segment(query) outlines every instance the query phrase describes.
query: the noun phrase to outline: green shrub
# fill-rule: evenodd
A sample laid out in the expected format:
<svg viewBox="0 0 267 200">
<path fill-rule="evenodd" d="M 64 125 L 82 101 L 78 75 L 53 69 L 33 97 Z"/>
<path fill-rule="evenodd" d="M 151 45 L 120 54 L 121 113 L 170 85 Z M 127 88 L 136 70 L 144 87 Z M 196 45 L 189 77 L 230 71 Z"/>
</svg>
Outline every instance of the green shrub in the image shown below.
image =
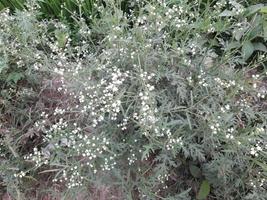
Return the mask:
<svg viewBox="0 0 267 200">
<path fill-rule="evenodd" d="M 45 31 L 40 31 L 31 43 L 30 50 L 38 49 L 34 42 L 45 44 L 41 51 L 42 59 L 53 72 L 56 81 L 51 83 L 54 88 L 42 93 L 39 97 L 50 91 L 50 100 L 58 100 L 51 104 L 47 103 L 39 110 L 32 126 L 25 128 L 33 137 L 27 141 L 28 149 L 21 147 L 21 131 L 14 135 L 3 135 L 3 161 L 1 165 L 2 179 L 9 192 L 18 198 L 27 191 L 27 185 L 32 180 L 41 182 L 41 174 L 48 174 L 51 186 L 66 185 L 65 198 L 74 200 L 76 194 L 91 187 L 106 186 L 115 187 L 123 193 L 121 199 L 223 199 L 228 200 L 237 199 L 266 199 L 266 150 L 267 146 L 266 133 L 266 48 L 266 17 L 262 9 L 264 5 L 246 7 L 234 1 L 201 4 L 195 1 L 134 1 L 128 15 L 124 14 L 118 1 L 108 0 L 103 4 L 94 5 L 98 15 L 88 26 L 81 16 L 76 19 L 78 28 L 73 41 L 68 27 L 61 22 L 51 21 L 36 21 L 37 26 L 43 27 Z M 29 28 L 21 32 L 26 41 L 35 29 Z M 17 21 L 7 24 L 2 30 L 20 26 Z M 11 37 L 17 33 L 10 30 Z M 35 60 L 34 53 L 30 58 Z M 85 199 L 96 199 L 89 196 Z M 8 51 L 4 45 L 3 51 Z"/>
<path fill-rule="evenodd" d="M 86 19 L 89 20 L 92 14 L 92 9 L 94 1 L 92 0 L 28 0 L 29 4 L 28 5 L 34 4 L 37 7 L 38 11 L 42 13 L 42 18 L 54 18 L 64 20 L 62 19 L 72 22 L 72 15 L 76 13 L 77 15 L 81 15 L 85 16 Z M 25 4 L 26 4 L 27 0 L 2 0 L 1 4 L 0 5 L 0 10 L 7 7 L 14 11 L 17 9 L 22 10 L 27 8 Z M 31 9 L 31 7 L 27 9 Z M 34 3 L 37 2 L 37 4 Z"/>
</svg>

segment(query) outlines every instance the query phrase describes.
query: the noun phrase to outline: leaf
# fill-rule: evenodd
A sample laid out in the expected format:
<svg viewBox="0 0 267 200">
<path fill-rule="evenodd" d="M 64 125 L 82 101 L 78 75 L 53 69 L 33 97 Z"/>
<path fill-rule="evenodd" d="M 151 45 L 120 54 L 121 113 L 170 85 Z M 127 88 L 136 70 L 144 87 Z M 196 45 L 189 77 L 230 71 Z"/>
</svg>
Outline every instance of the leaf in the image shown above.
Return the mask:
<svg viewBox="0 0 267 200">
<path fill-rule="evenodd" d="M 56 30 L 55 35 L 57 39 L 57 41 L 60 47 L 63 48 L 65 45 L 67 41 L 68 35 L 66 33 L 58 31 L 57 32 Z"/>
<path fill-rule="evenodd" d="M 6 64 L 4 60 L 4 58 L 3 60 L 0 56 L 0 74 L 6 66 Z"/>
<path fill-rule="evenodd" d="M 263 43 L 259 42 L 257 42 L 253 43 L 253 45 L 255 50 L 267 52 L 267 48 L 266 47 Z"/>
<path fill-rule="evenodd" d="M 255 13 L 263 8 L 264 4 L 257 4 L 255 5 L 249 6 L 247 9 L 248 16 L 249 15 L 254 14 Z"/>
<path fill-rule="evenodd" d="M 267 6 L 266 6 L 262 8 L 261 8 L 260 12 L 266 14 L 267 14 Z"/>
<path fill-rule="evenodd" d="M 267 39 L 267 21 L 266 19 L 263 23 L 263 24 L 264 38 L 266 42 Z"/>
<path fill-rule="evenodd" d="M 141 159 L 142 160 L 144 160 L 148 158 L 151 152 L 155 151 L 154 150 L 152 146 L 153 145 L 146 145 L 144 146 L 145 150 L 143 152 Z"/>
<path fill-rule="evenodd" d="M 32 180 L 36 182 L 37 182 L 39 181 L 32 176 L 26 176 L 23 178 L 26 178 Z"/>
<path fill-rule="evenodd" d="M 16 83 L 24 77 L 24 74 L 19 72 L 13 72 L 9 74 L 7 78 L 7 82 L 12 81 L 15 83 Z"/>
<path fill-rule="evenodd" d="M 236 14 L 236 13 L 228 10 L 224 10 L 223 12 L 219 14 L 220 17 L 224 17 L 235 16 Z"/>
<path fill-rule="evenodd" d="M 252 55 L 254 51 L 254 47 L 252 43 L 250 41 L 246 41 L 242 47 L 242 54 L 244 61 L 248 60 L 248 58 Z"/>
<path fill-rule="evenodd" d="M 241 45 L 240 42 L 234 41 L 236 42 L 231 42 L 227 44 L 226 49 L 226 50 L 237 49 L 235 48 L 240 48 Z"/>
<path fill-rule="evenodd" d="M 260 15 L 256 15 L 253 21 L 251 21 L 252 25 L 248 34 L 246 38 L 248 39 L 246 40 L 250 40 L 250 41 L 256 38 L 257 37 L 261 37 L 262 35 L 262 25 L 263 21 L 261 16 Z"/>
<path fill-rule="evenodd" d="M 189 116 L 188 112 L 186 112 L 186 115 L 188 123 L 190 130 L 192 130 L 192 123 L 191 125 L 190 114 Z"/>
<path fill-rule="evenodd" d="M 253 161 L 265 171 L 267 171 L 267 164 L 265 163 L 263 163 L 253 159 Z"/>
<path fill-rule="evenodd" d="M 201 176 L 201 172 L 200 168 L 192 164 L 189 166 L 190 172 L 195 178 L 200 178 Z"/>
<path fill-rule="evenodd" d="M 249 28 L 246 27 L 242 28 L 241 29 L 239 28 L 235 30 L 233 34 L 236 40 L 239 41 L 248 29 Z"/>
<path fill-rule="evenodd" d="M 197 199 L 200 200 L 205 200 L 208 196 L 210 192 L 210 185 L 208 181 L 206 180 L 204 180 L 201 185 L 200 188 L 199 192 L 197 196 Z"/>
</svg>

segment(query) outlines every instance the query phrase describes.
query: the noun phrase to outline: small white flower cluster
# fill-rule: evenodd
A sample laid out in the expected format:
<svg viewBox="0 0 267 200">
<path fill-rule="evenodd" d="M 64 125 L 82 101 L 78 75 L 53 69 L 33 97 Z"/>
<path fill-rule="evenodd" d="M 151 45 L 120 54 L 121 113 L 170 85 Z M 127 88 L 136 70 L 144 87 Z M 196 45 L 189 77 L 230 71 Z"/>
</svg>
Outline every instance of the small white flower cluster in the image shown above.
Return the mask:
<svg viewBox="0 0 267 200">
<path fill-rule="evenodd" d="M 261 91 L 257 93 L 257 97 L 260 98 L 264 99 L 266 97 L 267 93 L 267 91 L 266 90 L 262 90 L 264 91 Z"/>
<path fill-rule="evenodd" d="M 62 115 L 67 111 L 65 109 L 56 107 L 54 111 L 53 115 L 59 115 L 57 114 Z"/>
<path fill-rule="evenodd" d="M 192 44 L 189 44 L 190 52 L 193 54 L 191 55 L 195 55 L 197 50 L 197 45 L 194 43 L 190 43 Z"/>
<path fill-rule="evenodd" d="M 242 14 L 244 12 L 244 8 L 243 5 L 242 5 L 238 3 L 234 0 L 229 0 L 229 4 L 232 6 L 232 10 L 231 11 L 237 15 Z"/>
<path fill-rule="evenodd" d="M 15 18 L 11 15 L 10 14 L 10 9 L 8 8 L 4 9 L 3 9 L 0 14 L 1 20 L 0 28 L 2 25 L 3 27 L 4 28 L 0 30 L 7 30 L 7 32 L 11 31 L 8 29 L 10 29 L 9 22 L 13 21 L 14 19 Z"/>
<path fill-rule="evenodd" d="M 249 180 L 249 185 L 253 187 L 254 188 L 256 188 L 257 187 L 254 181 L 253 180 Z"/>
<path fill-rule="evenodd" d="M 232 139 L 230 140 L 234 139 L 233 132 L 234 132 L 234 128 L 233 127 L 228 129 L 227 128 L 226 139 Z"/>
<path fill-rule="evenodd" d="M 110 158 L 105 157 L 107 158 L 104 158 L 104 164 L 101 164 L 100 166 L 102 171 L 109 171 L 113 169 L 114 169 L 115 165 L 117 164 L 115 160 L 115 157 L 116 155 L 112 156 L 108 157 Z"/>
<path fill-rule="evenodd" d="M 140 124 L 145 127 L 149 130 L 152 129 L 152 128 L 158 120 L 156 116 L 155 115 L 157 112 L 157 108 L 153 109 L 154 105 L 154 99 L 152 93 L 153 89 L 154 91 L 154 86 L 149 83 L 149 82 L 154 76 L 154 74 L 152 72 L 149 76 L 147 72 L 144 72 L 140 74 L 140 77 L 144 85 L 144 90 L 139 93 L 139 95 L 141 102 L 140 112 L 138 116 L 137 112 L 135 115 L 134 113 L 134 118 L 139 121 Z"/>
<path fill-rule="evenodd" d="M 264 178 L 263 178 L 258 182 L 260 183 L 259 186 L 262 187 L 267 184 L 267 180 Z"/>
<path fill-rule="evenodd" d="M 24 159 L 27 160 L 31 161 L 35 163 L 35 167 L 37 167 L 37 168 L 43 165 L 44 164 L 48 164 L 48 157 L 44 156 L 45 155 L 41 152 L 37 150 L 39 149 L 35 148 L 33 149 L 33 153 L 31 153 L 28 155 L 24 156 Z"/>
<path fill-rule="evenodd" d="M 245 110 L 244 109 L 251 107 L 250 106 L 247 100 L 248 99 L 243 98 L 241 99 L 236 101 L 237 105 L 238 105 L 242 108 L 240 110 L 241 112 Z"/>
<path fill-rule="evenodd" d="M 217 77 L 213 79 L 215 80 L 214 81 L 219 84 L 219 86 L 223 87 L 221 88 L 226 88 L 227 89 L 233 86 L 236 86 L 236 84 L 235 80 L 226 81 L 221 79 L 222 78 Z"/>
<path fill-rule="evenodd" d="M 102 158 L 104 153 L 107 152 L 109 144 L 110 144 L 109 140 L 105 137 L 98 136 L 92 135 L 87 135 L 82 133 L 82 129 L 75 123 L 71 126 L 68 122 L 63 122 L 63 119 L 60 119 L 58 123 L 52 125 L 52 127 L 46 131 L 46 140 L 49 144 L 53 146 L 52 151 L 56 151 L 56 149 L 61 148 L 68 148 L 70 155 L 76 157 L 81 157 L 85 165 L 95 170 L 96 170 L 94 164 L 95 160 L 101 157 Z M 113 169 L 116 163 L 114 159 L 115 155 L 105 158 L 104 162 L 101 166 L 102 170 L 108 170 Z M 41 153 L 36 150 L 35 149 L 34 154 L 26 158 L 30 158 L 38 164 L 46 164 L 48 161 L 44 159 Z M 73 127 L 72 130 L 69 129 Z"/>
<path fill-rule="evenodd" d="M 62 173 L 62 177 L 60 178 L 56 178 L 51 181 L 53 182 L 66 182 L 66 184 L 69 189 L 72 188 L 82 186 L 83 184 L 84 177 L 82 176 L 78 169 L 78 166 L 72 166 L 74 167 L 70 167 L 69 171 L 63 170 Z"/>
<path fill-rule="evenodd" d="M 179 146 L 183 146 L 183 144 L 182 137 L 175 138 L 171 137 L 172 138 L 169 138 L 166 145 L 166 149 L 169 150 L 173 150 L 176 146 L 177 148 L 177 144 Z"/>
<path fill-rule="evenodd" d="M 74 166 L 74 167 L 69 170 L 71 170 L 71 174 L 69 180 L 67 184 L 67 187 L 70 188 L 81 186 L 82 186 L 82 182 L 84 178 L 77 169 L 77 166 Z"/>
<path fill-rule="evenodd" d="M 164 181 L 168 181 L 170 176 L 171 175 L 166 174 L 162 175 L 160 173 L 157 177 L 157 180 L 161 182 L 159 183 L 163 183 L 162 184 L 166 182 Z"/>
<path fill-rule="evenodd" d="M 259 74 L 254 75 L 253 73 L 252 78 L 254 80 L 253 84 L 253 88 L 256 89 L 257 87 L 257 83 L 259 76 Z"/>
<path fill-rule="evenodd" d="M 89 102 L 86 102 L 82 109 L 83 112 L 90 111 L 89 115 L 90 114 L 93 119 L 93 123 L 92 126 L 95 127 L 104 120 L 105 113 L 109 113 L 111 120 L 117 120 L 117 116 L 120 111 L 121 101 L 117 97 L 120 91 L 120 87 L 122 86 L 126 79 L 130 75 L 128 71 L 124 72 L 120 72 L 122 71 L 114 66 L 110 71 L 106 69 L 109 74 L 110 72 L 110 77 L 105 79 L 101 79 L 99 83 L 86 87 L 86 94 L 81 94 L 78 96 L 83 96 L 82 99 L 87 98 Z M 81 99 L 81 97 L 78 98 Z"/>
<path fill-rule="evenodd" d="M 188 81 L 189 85 L 192 85 L 193 83 L 193 81 L 192 76 L 189 76 L 185 79 Z"/>
<path fill-rule="evenodd" d="M 253 87 L 257 92 L 257 97 L 260 98 L 264 99 L 265 98 L 267 94 L 267 90 L 266 90 L 265 86 L 261 87 L 260 88 L 258 82 L 260 82 L 259 77 L 261 76 L 258 74 L 254 74 L 252 75 L 253 83 Z"/>
<path fill-rule="evenodd" d="M 48 140 L 54 137 L 56 133 L 57 134 L 61 132 L 68 127 L 68 123 L 65 121 L 64 123 L 63 118 L 60 118 L 59 121 L 51 126 L 50 129 L 49 129 L 45 131 L 46 135 L 46 137 Z M 63 136 L 62 134 L 61 136 Z"/>
<path fill-rule="evenodd" d="M 4 143 L 2 138 L 0 138 L 0 157 L 5 157 L 5 153 L 3 151 Z M 1 129 L 1 125 L 0 123 L 0 127 Z"/>
<path fill-rule="evenodd" d="M 214 26 L 215 25 L 210 24 L 207 31 L 209 33 L 214 33 L 216 30 Z"/>
<path fill-rule="evenodd" d="M 222 8 L 228 3 L 224 0 L 221 0 L 217 1 L 213 7 L 215 10 L 221 12 Z"/>
<path fill-rule="evenodd" d="M 122 123 L 118 124 L 117 127 L 121 128 L 122 132 L 123 131 L 127 129 L 127 125 L 129 118 L 127 117 L 123 119 Z"/>
<path fill-rule="evenodd" d="M 200 73 L 197 77 L 199 80 L 199 84 L 203 86 L 203 87 L 207 87 L 208 85 L 206 77 L 205 76 L 206 74 L 201 68 Z"/>
<path fill-rule="evenodd" d="M 256 145 L 250 148 L 250 154 L 253 156 L 258 157 L 259 156 L 259 152 L 261 152 L 263 150 L 262 147 L 261 148 L 259 141 Z"/>
<path fill-rule="evenodd" d="M 179 11 L 177 7 L 175 4 L 172 8 L 168 8 L 166 12 L 165 11 L 165 15 L 168 19 L 172 19 L 174 15 L 181 11 L 184 11 L 182 9 L 180 10 L 179 8 Z"/>
<path fill-rule="evenodd" d="M 90 160 L 97 158 L 97 156 L 98 156 L 104 153 L 108 148 L 108 146 L 110 143 L 105 137 L 103 138 L 98 137 L 94 136 L 91 138 L 90 138 L 86 135 L 78 134 L 78 135 L 71 137 L 71 139 L 72 147 L 78 156 L 81 155 L 84 157 L 86 157 Z M 78 138 L 79 140 L 76 139 Z"/>
<path fill-rule="evenodd" d="M 25 177 L 26 176 L 26 172 L 22 171 L 21 171 L 18 173 L 14 174 L 14 177 L 21 178 Z"/>
<path fill-rule="evenodd" d="M 220 125 L 216 119 L 211 126 L 210 124 L 210 129 L 212 130 L 212 134 L 216 135 L 219 131 L 221 131 Z"/>
<path fill-rule="evenodd" d="M 156 119 L 155 113 L 157 112 L 156 108 L 154 111 L 151 107 L 153 106 L 153 101 L 151 106 L 151 99 L 149 95 L 149 92 L 145 91 L 147 92 L 140 92 L 139 95 L 141 102 L 141 106 L 139 116 L 136 112 L 134 115 L 134 118 L 139 121 L 139 122 L 143 127 L 147 127 L 148 130 L 152 129 L 152 128 L 155 124 L 157 121 L 157 117 Z"/>
<path fill-rule="evenodd" d="M 91 31 L 89 27 L 84 23 L 83 24 L 80 28 L 79 31 L 79 33 L 82 37 L 86 37 L 91 35 Z"/>
<path fill-rule="evenodd" d="M 145 24 L 146 20 L 147 22 L 147 16 L 143 15 L 144 16 L 139 16 L 137 19 L 137 23 L 138 25 L 142 25 Z"/>
<path fill-rule="evenodd" d="M 258 59 L 261 61 L 265 61 L 267 58 L 266 54 L 264 53 L 258 56 L 260 57 Z M 266 74 L 267 76 L 267 71 Z"/>
<path fill-rule="evenodd" d="M 256 129 L 256 133 L 259 134 L 265 133 L 266 129 L 262 127 L 257 127 Z"/>
<path fill-rule="evenodd" d="M 171 131 L 169 130 L 171 129 L 167 129 L 163 128 L 160 129 L 156 127 L 155 128 L 154 130 L 156 137 L 162 137 L 167 136 L 167 138 L 170 138 L 172 135 Z"/>
<path fill-rule="evenodd" d="M 230 111 L 230 106 L 231 105 L 227 104 L 219 109 L 222 111 L 220 112 L 224 113 L 228 111 Z"/>
<path fill-rule="evenodd" d="M 260 187 L 264 187 L 267 183 L 267 180 L 264 178 L 259 178 L 256 180 L 251 180 L 253 179 L 249 180 L 249 185 L 253 187 L 254 188 Z"/>
<path fill-rule="evenodd" d="M 64 71 L 66 71 L 62 68 L 54 68 L 54 73 L 61 75 L 64 75 Z"/>
<path fill-rule="evenodd" d="M 179 29 L 184 26 L 187 25 L 187 21 L 184 19 L 180 19 L 179 17 L 175 17 L 173 22 L 174 22 L 176 28 Z"/>
<path fill-rule="evenodd" d="M 136 161 L 138 160 L 136 155 L 133 151 L 133 149 L 130 149 L 130 156 L 126 159 L 128 160 L 128 164 L 131 165 Z"/>
</svg>

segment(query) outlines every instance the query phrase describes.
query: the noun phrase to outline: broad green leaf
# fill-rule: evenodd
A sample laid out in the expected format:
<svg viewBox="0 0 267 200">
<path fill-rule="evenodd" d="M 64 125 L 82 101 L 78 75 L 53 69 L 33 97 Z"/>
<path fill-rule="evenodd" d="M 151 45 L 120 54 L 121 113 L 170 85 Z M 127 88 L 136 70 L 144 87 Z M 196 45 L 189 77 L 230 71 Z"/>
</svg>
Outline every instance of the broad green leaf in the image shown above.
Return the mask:
<svg viewBox="0 0 267 200">
<path fill-rule="evenodd" d="M 189 166 L 190 172 L 195 178 L 200 178 L 201 176 L 201 172 L 200 168 L 192 164 Z"/>
<path fill-rule="evenodd" d="M 241 45 L 240 42 L 235 41 L 233 42 L 228 43 L 226 47 L 226 51 L 229 50 L 233 49 L 240 48 Z"/>
<path fill-rule="evenodd" d="M 259 15 L 257 15 L 251 23 L 252 25 L 249 32 L 248 33 L 246 38 L 248 39 L 246 40 L 252 40 L 256 38 L 257 37 L 261 37 L 262 35 L 262 26 L 263 20 L 261 16 Z"/>
<path fill-rule="evenodd" d="M 254 49 L 260 51 L 267 52 L 267 48 L 266 47 L 263 43 L 259 42 L 255 42 L 254 44 L 253 42 Z"/>
<path fill-rule="evenodd" d="M 264 5 L 265 4 L 257 4 L 255 5 L 249 6 L 246 11 L 247 11 L 248 15 L 254 14 L 256 12 L 262 9 Z"/>
<path fill-rule="evenodd" d="M 246 41 L 242 47 L 242 54 L 244 61 L 248 60 L 248 58 L 252 55 L 254 51 L 254 47 L 252 43 L 250 41 Z"/>
<path fill-rule="evenodd" d="M 243 28 L 239 29 L 241 28 L 239 28 L 234 31 L 233 34 L 236 40 L 239 41 L 246 32 L 248 29 L 249 28 L 245 27 Z"/>
<path fill-rule="evenodd" d="M 197 199 L 200 200 L 205 200 L 208 196 L 210 192 L 210 185 L 208 181 L 206 180 L 204 180 L 201 185 L 200 188 L 199 192 L 197 196 Z"/>
</svg>

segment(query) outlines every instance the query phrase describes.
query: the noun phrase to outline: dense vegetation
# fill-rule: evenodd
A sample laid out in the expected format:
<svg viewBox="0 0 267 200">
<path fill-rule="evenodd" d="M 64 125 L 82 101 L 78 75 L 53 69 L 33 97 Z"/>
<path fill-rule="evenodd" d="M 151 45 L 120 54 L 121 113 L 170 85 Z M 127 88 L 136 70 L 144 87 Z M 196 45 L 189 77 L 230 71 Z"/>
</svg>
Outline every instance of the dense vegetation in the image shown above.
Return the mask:
<svg viewBox="0 0 267 200">
<path fill-rule="evenodd" d="M 0 0 L 0 184 L 0 193 L 3 199 L 78 199 L 187 200 L 191 199 L 204 200 L 266 200 L 267 188 L 267 46 L 267 6 L 264 1 L 206 0 L 168 0 L 130 1 L 108 0 L 99 1 L 83 0 L 60 1 L 56 0 L 42 1 Z"/>
</svg>

